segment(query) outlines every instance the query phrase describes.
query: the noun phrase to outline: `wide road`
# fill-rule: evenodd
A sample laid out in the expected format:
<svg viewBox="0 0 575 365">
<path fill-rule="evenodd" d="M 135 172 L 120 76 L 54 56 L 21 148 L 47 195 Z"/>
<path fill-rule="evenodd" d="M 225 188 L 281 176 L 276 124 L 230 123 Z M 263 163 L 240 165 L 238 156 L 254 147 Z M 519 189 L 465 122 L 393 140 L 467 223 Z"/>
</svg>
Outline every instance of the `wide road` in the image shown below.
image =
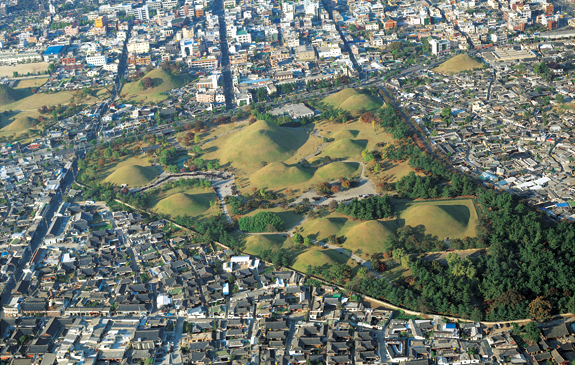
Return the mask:
<svg viewBox="0 0 575 365">
<path fill-rule="evenodd" d="M 226 101 L 226 108 L 229 110 L 234 108 L 234 103 L 233 84 L 229 59 L 229 51 L 228 47 L 226 26 L 225 17 L 225 13 L 223 4 L 223 0 L 218 0 L 214 2 L 213 9 L 219 20 L 219 29 L 221 53 L 221 68 L 224 80 L 224 94 Z"/>
</svg>

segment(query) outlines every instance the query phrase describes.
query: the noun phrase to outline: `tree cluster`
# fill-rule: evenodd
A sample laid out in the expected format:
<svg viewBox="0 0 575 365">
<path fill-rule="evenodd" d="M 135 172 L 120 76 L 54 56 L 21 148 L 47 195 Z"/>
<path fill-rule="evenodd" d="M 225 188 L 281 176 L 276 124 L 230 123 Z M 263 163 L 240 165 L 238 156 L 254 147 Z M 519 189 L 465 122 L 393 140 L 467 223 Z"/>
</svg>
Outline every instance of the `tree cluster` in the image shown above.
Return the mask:
<svg viewBox="0 0 575 365">
<path fill-rule="evenodd" d="M 239 229 L 245 232 L 255 233 L 260 232 L 264 232 L 283 231 L 284 223 L 283 219 L 276 214 L 272 212 L 263 211 L 258 213 L 253 216 L 248 216 L 240 218 L 238 222 Z"/>
<path fill-rule="evenodd" d="M 348 204 L 341 204 L 337 207 L 336 211 L 342 214 L 361 220 L 372 220 L 376 219 L 389 218 L 394 215 L 394 210 L 389 198 L 386 194 L 385 196 L 375 196 L 359 200 L 355 198 Z"/>
</svg>

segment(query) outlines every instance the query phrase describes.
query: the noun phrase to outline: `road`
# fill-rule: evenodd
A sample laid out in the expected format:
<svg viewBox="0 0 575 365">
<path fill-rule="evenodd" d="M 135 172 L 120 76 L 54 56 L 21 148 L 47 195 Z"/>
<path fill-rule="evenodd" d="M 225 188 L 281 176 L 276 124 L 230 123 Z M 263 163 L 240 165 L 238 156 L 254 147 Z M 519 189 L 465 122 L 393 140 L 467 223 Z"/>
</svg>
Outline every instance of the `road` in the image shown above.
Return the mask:
<svg viewBox="0 0 575 365">
<path fill-rule="evenodd" d="M 227 38 L 225 15 L 223 0 L 215 0 L 213 8 L 214 14 L 218 15 L 221 52 L 221 68 L 224 81 L 224 94 L 226 101 L 226 107 L 229 111 L 234 108 L 234 103 L 233 84 L 229 59 L 229 52 Z"/>
</svg>

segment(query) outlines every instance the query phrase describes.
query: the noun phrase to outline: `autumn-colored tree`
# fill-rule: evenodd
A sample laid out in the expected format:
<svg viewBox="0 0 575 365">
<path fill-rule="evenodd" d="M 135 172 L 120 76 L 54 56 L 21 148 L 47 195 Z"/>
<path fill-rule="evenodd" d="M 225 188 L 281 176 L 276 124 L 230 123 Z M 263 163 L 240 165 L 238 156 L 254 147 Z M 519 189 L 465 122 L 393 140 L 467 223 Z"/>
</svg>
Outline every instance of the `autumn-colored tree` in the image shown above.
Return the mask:
<svg viewBox="0 0 575 365">
<path fill-rule="evenodd" d="M 98 161 L 98 165 L 101 167 L 102 166 L 104 166 L 105 162 L 104 158 L 100 158 Z"/>
<path fill-rule="evenodd" d="M 232 116 L 231 118 L 231 122 L 234 123 L 235 123 L 239 120 L 238 119 L 236 116 Z"/>
<path fill-rule="evenodd" d="M 536 319 L 540 322 L 545 321 L 550 318 L 552 310 L 552 306 L 549 301 L 545 300 L 543 296 L 539 296 L 532 301 L 529 305 L 530 310 L 529 311 L 530 315 Z"/>
<path fill-rule="evenodd" d="M 351 185 L 350 181 L 346 181 L 348 180 L 344 181 L 341 183 L 341 187 L 345 189 L 349 189 Z"/>
<path fill-rule="evenodd" d="M 340 186 L 336 184 L 332 186 L 331 185 L 331 189 L 330 187 L 332 193 L 336 193 L 340 191 Z"/>
<path fill-rule="evenodd" d="M 373 113 L 371 112 L 365 112 L 367 113 L 363 113 L 360 118 L 362 122 L 367 123 L 372 123 L 372 122 L 374 119 L 375 118 Z"/>
<path fill-rule="evenodd" d="M 249 123 L 250 125 L 255 123 L 257 120 L 257 119 L 254 115 L 250 115 L 249 119 Z"/>
<path fill-rule="evenodd" d="M 154 84 L 153 80 L 149 77 L 145 77 L 140 81 L 142 82 L 142 86 L 144 90 L 151 88 L 155 85 Z"/>
</svg>

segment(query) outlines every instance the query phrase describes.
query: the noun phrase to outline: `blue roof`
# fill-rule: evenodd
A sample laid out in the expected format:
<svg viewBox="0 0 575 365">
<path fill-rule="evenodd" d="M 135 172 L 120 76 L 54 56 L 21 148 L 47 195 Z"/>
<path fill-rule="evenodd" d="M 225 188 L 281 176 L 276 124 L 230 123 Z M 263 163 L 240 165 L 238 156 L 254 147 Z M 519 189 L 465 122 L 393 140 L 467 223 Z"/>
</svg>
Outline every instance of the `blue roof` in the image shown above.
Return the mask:
<svg viewBox="0 0 575 365">
<path fill-rule="evenodd" d="M 44 53 L 44 55 L 58 54 L 63 51 L 64 46 L 49 46 Z"/>
</svg>

